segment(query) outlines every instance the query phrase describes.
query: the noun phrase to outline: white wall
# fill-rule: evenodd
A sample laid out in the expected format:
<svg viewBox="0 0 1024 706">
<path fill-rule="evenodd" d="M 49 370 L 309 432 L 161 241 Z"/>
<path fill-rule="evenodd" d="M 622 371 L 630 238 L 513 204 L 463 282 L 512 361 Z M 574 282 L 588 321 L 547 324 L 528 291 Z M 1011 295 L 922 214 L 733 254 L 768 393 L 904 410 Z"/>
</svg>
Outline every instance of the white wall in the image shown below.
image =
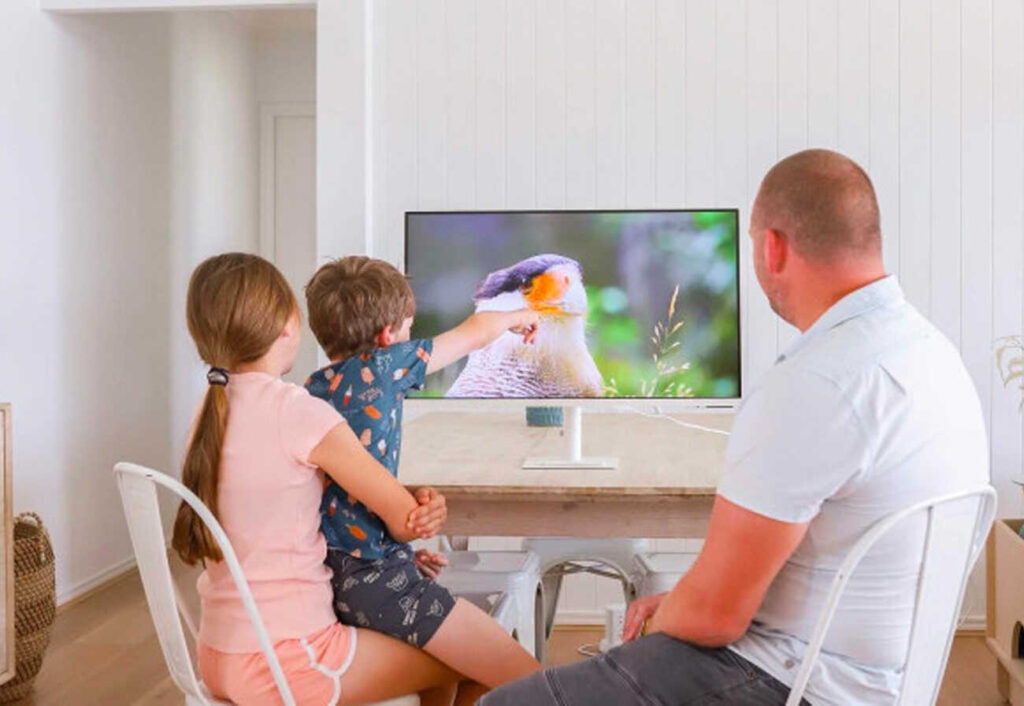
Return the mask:
<svg viewBox="0 0 1024 706">
<path fill-rule="evenodd" d="M 0 136 L 0 331 L 0 399 L 14 403 L 15 509 L 39 511 L 49 528 L 56 551 L 58 600 L 63 601 L 130 565 L 131 550 L 110 469 L 116 460 L 126 459 L 177 472 L 189 420 L 206 382 L 184 323 L 184 294 L 190 269 L 205 256 L 226 250 L 258 251 L 258 131 L 260 102 L 313 101 L 315 82 L 314 16 L 311 11 L 217 12 L 75 15 L 52 15 L 39 11 L 36 0 L 14 0 L 0 4 Z"/>
<path fill-rule="evenodd" d="M 412 4 L 395 1 L 374 4 L 371 71 L 372 249 L 397 263 L 402 253 L 402 214 L 407 209 L 665 207 L 739 206 L 744 222 L 763 172 L 781 157 L 809 146 L 836 148 L 855 158 L 871 173 L 880 196 L 887 267 L 901 279 L 908 297 L 959 346 L 980 393 L 991 433 L 993 474 L 1004 515 L 1021 514 L 1021 491 L 1009 481 L 1022 475 L 1022 420 L 1016 395 L 1001 388 L 993 362 L 993 339 L 1024 328 L 1024 41 L 1024 9 L 1018 0 L 687 0 L 545 0 L 477 3 L 472 0 L 425 0 Z M 748 381 L 765 371 L 796 332 L 773 316 L 752 275 L 747 238 L 743 238 L 743 366 Z M 967 608 L 977 614 L 982 598 L 975 588 Z"/>
<path fill-rule="evenodd" d="M 14 403 L 14 510 L 37 510 L 49 528 L 57 558 L 57 593 L 62 598 L 119 569 L 131 553 L 110 468 L 124 458 L 165 468 L 170 460 L 169 350 L 165 314 L 169 300 L 168 244 L 169 188 L 169 38 L 166 21 L 156 16 L 106 17 L 52 17 L 38 11 L 36 0 L 11 0 L 0 4 L 0 332 L 0 398 Z"/>
<path fill-rule="evenodd" d="M 245 14 L 229 12 L 175 13 L 171 18 L 172 54 L 172 201 L 170 264 L 171 298 L 165 313 L 171 344 L 171 384 L 172 414 L 170 430 L 176 467 L 183 457 L 191 417 L 206 389 L 205 372 L 185 325 L 185 297 L 190 271 L 205 258 L 224 251 L 258 252 L 258 114 L 253 44 Z"/>
</svg>

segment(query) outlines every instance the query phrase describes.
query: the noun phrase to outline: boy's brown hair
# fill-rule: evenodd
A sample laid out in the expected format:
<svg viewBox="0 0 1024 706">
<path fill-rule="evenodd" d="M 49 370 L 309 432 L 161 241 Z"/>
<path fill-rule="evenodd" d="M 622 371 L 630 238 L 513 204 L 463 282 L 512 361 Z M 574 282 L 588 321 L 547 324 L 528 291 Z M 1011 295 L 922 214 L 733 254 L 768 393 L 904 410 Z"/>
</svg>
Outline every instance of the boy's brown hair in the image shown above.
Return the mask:
<svg viewBox="0 0 1024 706">
<path fill-rule="evenodd" d="M 310 327 L 321 346 L 330 359 L 336 360 L 349 357 L 373 350 L 377 335 L 386 327 L 399 328 L 405 319 L 415 314 L 415 298 L 405 276 L 389 263 L 364 256 L 349 256 L 328 263 L 319 268 L 305 288 Z"/>
</svg>

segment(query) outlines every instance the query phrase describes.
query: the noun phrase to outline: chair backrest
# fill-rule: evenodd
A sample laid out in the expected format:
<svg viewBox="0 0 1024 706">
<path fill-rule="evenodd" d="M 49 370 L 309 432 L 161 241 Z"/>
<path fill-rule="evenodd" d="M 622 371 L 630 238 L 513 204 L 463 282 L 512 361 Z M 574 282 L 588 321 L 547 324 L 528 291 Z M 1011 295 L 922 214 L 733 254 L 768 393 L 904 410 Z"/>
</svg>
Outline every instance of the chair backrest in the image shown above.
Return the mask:
<svg viewBox="0 0 1024 706">
<path fill-rule="evenodd" d="M 845 586 L 860 562 L 878 540 L 911 517 L 924 514 L 926 518 L 923 552 L 902 684 L 898 704 L 916 705 L 935 704 L 952 641 L 957 618 L 969 574 L 984 544 L 996 512 L 996 492 L 990 485 L 946 495 L 921 502 L 893 514 L 873 525 L 849 552 L 837 572 L 787 701 L 787 706 L 797 706 L 801 699 Z"/>
<path fill-rule="evenodd" d="M 144 590 L 165 659 L 173 681 L 186 695 L 203 703 L 210 702 L 195 675 L 179 616 L 180 609 L 187 618 L 187 613 L 179 603 L 167 556 L 167 543 L 161 520 L 156 489 L 157 484 L 176 494 L 196 511 L 217 542 L 248 614 L 283 701 L 288 706 L 296 705 L 232 545 L 220 524 L 198 497 L 176 480 L 160 472 L 130 463 L 117 463 L 114 469 Z"/>
</svg>

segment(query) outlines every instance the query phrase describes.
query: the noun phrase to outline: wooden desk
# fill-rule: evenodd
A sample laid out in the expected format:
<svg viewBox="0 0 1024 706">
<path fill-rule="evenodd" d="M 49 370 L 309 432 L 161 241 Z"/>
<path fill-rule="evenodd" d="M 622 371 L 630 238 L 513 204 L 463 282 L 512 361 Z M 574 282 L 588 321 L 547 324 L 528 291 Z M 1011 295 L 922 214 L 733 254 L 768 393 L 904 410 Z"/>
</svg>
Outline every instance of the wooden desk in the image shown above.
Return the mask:
<svg viewBox="0 0 1024 706">
<path fill-rule="evenodd" d="M 559 428 L 527 428 L 523 412 L 511 413 L 429 413 L 405 424 L 399 478 L 408 486 L 433 485 L 446 495 L 449 510 L 445 532 L 452 535 L 495 536 L 657 537 L 704 537 L 724 456 L 727 436 L 678 426 L 670 421 L 633 414 L 588 413 L 583 417 L 583 455 L 619 457 L 619 467 L 614 470 L 523 470 L 520 465 L 526 456 L 561 456 L 567 443 Z M 732 426 L 733 414 L 684 414 L 673 418 L 726 431 Z"/>
</svg>

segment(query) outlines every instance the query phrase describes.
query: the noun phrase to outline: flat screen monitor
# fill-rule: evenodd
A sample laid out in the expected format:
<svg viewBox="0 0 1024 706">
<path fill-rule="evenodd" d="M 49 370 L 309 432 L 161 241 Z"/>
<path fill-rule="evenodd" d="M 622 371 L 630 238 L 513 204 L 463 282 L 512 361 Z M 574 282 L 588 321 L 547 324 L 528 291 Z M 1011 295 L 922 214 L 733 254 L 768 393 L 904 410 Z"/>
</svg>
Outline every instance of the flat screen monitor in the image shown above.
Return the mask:
<svg viewBox="0 0 1024 706">
<path fill-rule="evenodd" d="M 681 210 L 407 212 L 404 265 L 417 302 L 412 337 L 431 337 L 456 326 L 474 312 L 530 308 L 539 314 L 536 342 L 527 346 L 519 335 L 507 331 L 489 345 L 428 378 L 424 389 L 413 395 L 428 398 L 561 400 L 664 399 L 729 400 L 741 395 L 738 247 L 738 213 L 735 209 Z"/>
</svg>

